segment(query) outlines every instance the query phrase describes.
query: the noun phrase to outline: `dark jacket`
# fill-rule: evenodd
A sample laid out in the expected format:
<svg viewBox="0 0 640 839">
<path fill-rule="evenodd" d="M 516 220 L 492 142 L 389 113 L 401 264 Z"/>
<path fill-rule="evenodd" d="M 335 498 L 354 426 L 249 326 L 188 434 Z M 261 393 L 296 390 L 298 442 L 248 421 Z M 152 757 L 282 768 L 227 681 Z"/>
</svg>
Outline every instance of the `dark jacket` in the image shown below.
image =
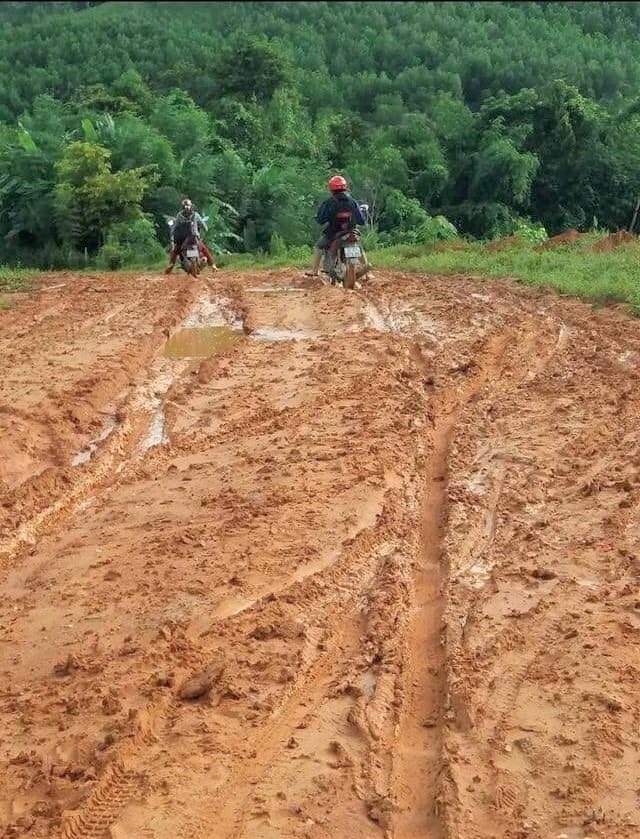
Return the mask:
<svg viewBox="0 0 640 839">
<path fill-rule="evenodd" d="M 365 224 L 366 222 L 359 205 L 347 191 L 331 195 L 319 208 L 316 215 L 316 221 L 320 224 L 327 224 L 323 231 L 330 239 L 342 231 L 354 229 L 357 224 Z"/>
<path fill-rule="evenodd" d="M 207 226 L 200 214 L 194 211 L 188 217 L 181 209 L 175 217 L 172 232 L 173 242 L 180 243 L 192 235 L 201 235 L 202 230 L 207 231 Z"/>
</svg>

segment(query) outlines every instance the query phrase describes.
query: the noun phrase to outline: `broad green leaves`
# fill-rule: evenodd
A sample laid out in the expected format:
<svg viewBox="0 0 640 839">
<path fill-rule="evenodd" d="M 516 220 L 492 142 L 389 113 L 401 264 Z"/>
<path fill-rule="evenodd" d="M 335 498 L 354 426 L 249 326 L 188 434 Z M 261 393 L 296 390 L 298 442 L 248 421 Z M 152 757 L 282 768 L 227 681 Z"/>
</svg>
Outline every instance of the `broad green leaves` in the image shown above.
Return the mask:
<svg viewBox="0 0 640 839">
<path fill-rule="evenodd" d="M 106 265 L 158 254 L 156 240 L 166 246 L 165 215 L 175 213 L 184 194 L 212 218 L 209 240 L 216 248 L 276 250 L 312 242 L 319 232 L 313 217 L 329 176 L 339 170 L 348 176 L 355 197 L 371 206 L 369 233 L 384 241 L 427 242 L 451 234 L 444 215 L 463 233 L 485 238 L 546 227 L 551 234 L 570 226 L 615 228 L 627 224 L 640 191 L 639 56 L 640 14 L 634 4 L 480 3 L 313 4 L 97 4 L 5 4 L 0 11 L 0 68 L 5 83 L 0 91 L 0 260 L 55 265 L 98 259 Z"/>
</svg>

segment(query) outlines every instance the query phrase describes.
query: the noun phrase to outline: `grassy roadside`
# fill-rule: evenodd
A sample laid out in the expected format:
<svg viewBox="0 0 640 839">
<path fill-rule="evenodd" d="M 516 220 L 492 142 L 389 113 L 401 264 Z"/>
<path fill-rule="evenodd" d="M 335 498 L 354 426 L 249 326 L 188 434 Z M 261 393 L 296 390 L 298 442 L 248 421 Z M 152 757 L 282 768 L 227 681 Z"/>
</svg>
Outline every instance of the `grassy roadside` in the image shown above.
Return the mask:
<svg viewBox="0 0 640 839">
<path fill-rule="evenodd" d="M 463 273 L 496 278 L 509 278 L 527 285 L 553 288 L 561 294 L 575 297 L 601 305 L 618 302 L 629 304 L 636 315 L 640 315 L 640 243 L 625 244 L 606 252 L 595 252 L 592 245 L 599 237 L 589 236 L 574 244 L 547 250 L 534 250 L 534 244 L 523 242 L 491 253 L 483 243 L 466 243 L 458 241 L 436 249 L 432 246 L 413 246 L 403 245 L 370 251 L 369 256 L 373 269 L 377 268 L 420 273 L 451 274 Z M 299 248 L 278 256 L 239 254 L 221 257 L 219 264 L 223 267 L 238 269 L 261 269 L 311 266 L 312 249 Z"/>
<path fill-rule="evenodd" d="M 525 243 L 492 253 L 481 243 L 458 244 L 454 247 L 437 250 L 407 246 L 399 246 L 373 252 L 370 260 L 375 267 L 396 270 L 443 274 L 465 273 L 490 277 L 514 279 L 527 285 L 554 288 L 562 294 L 577 297 L 600 305 L 616 302 L 628 303 L 636 315 L 640 315 L 640 243 L 626 244 L 607 252 L 592 251 L 593 240 L 589 238 L 573 245 L 545 251 L 536 251 L 532 245 Z"/>
<path fill-rule="evenodd" d="M 217 263 L 219 267 L 241 270 L 246 269 L 271 269 L 292 267 L 297 268 L 304 268 L 311 267 L 313 256 L 312 248 L 299 247 L 290 249 L 284 253 L 275 255 L 265 254 L 227 254 L 217 257 Z"/>
<path fill-rule="evenodd" d="M 35 269 L 9 268 L 0 266 L 0 293 L 10 294 L 29 291 L 34 280 L 39 276 L 41 272 Z"/>
<path fill-rule="evenodd" d="M 430 274 L 469 274 L 488 277 L 512 279 L 527 285 L 556 289 L 561 294 L 576 297 L 600 305 L 617 302 L 629 304 L 634 314 L 640 315 L 640 240 L 605 252 L 594 252 L 593 245 L 598 236 L 588 236 L 574 244 L 547 250 L 535 250 L 533 244 L 525 242 L 492 252 L 483 243 L 466 243 L 459 240 L 444 244 L 437 249 L 432 246 L 402 245 L 369 251 L 369 257 L 374 268 Z M 306 246 L 275 254 L 234 254 L 219 256 L 219 267 L 235 270 L 250 269 L 306 268 L 311 266 L 312 250 Z M 1 295 L 27 291 L 42 272 L 31 269 L 12 269 L 0 267 L 0 307 L 11 305 Z M 94 268 L 78 272 L 84 274 L 103 273 Z M 150 269 L 163 270 L 166 262 Z M 115 272 L 130 274 L 132 269 Z"/>
<path fill-rule="evenodd" d="M 24 293 L 31 290 L 34 280 L 42 273 L 34 269 L 10 268 L 0 266 L 0 311 L 11 308 L 14 303 L 14 298 L 11 296 L 18 293 Z"/>
</svg>

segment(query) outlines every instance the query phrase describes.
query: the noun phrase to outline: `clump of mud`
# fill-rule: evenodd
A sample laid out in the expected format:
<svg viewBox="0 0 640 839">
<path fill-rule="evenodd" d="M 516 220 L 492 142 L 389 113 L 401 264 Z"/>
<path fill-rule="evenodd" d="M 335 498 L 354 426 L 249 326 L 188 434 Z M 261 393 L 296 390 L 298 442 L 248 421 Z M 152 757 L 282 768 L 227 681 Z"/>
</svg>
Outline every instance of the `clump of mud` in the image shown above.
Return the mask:
<svg viewBox="0 0 640 839">
<path fill-rule="evenodd" d="M 637 243 L 638 239 L 636 235 L 625 230 L 621 230 L 603 237 L 596 242 L 592 247 L 593 252 L 609 252 L 623 245 L 628 244 Z"/>
<path fill-rule="evenodd" d="M 588 234 L 584 233 L 581 233 L 575 229 L 571 229 L 565 232 L 549 238 L 544 242 L 535 248 L 536 251 L 547 250 L 565 246 L 572 245 L 586 238 Z"/>
</svg>

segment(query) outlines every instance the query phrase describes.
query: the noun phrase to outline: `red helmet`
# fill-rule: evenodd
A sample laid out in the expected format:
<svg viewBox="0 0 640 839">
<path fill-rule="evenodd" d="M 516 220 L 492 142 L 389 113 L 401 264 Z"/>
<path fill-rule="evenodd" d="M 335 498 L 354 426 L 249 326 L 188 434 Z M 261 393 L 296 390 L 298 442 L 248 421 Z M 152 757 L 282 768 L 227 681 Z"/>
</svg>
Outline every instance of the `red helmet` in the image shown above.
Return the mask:
<svg viewBox="0 0 640 839">
<path fill-rule="evenodd" d="M 339 175 L 335 175 L 329 180 L 328 185 L 328 189 L 333 192 L 338 191 L 346 190 L 348 185 L 346 180 L 343 176 Z"/>
</svg>

